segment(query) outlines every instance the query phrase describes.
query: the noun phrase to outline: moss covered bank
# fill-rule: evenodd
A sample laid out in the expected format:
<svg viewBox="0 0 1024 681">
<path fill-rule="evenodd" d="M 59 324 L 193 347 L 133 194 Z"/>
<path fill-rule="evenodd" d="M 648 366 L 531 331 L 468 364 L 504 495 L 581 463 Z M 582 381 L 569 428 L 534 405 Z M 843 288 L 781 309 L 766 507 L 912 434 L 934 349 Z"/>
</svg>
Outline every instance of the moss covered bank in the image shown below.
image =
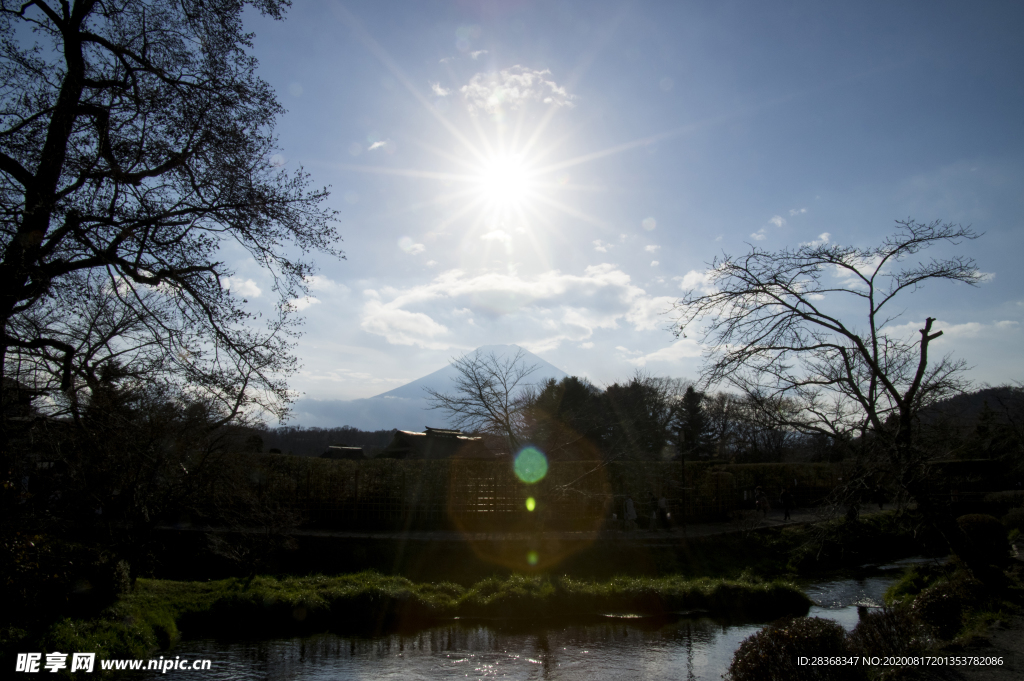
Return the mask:
<svg viewBox="0 0 1024 681">
<path fill-rule="evenodd" d="M 168 647 L 181 636 L 269 637 L 328 630 L 373 634 L 392 629 L 426 625 L 452 617 L 506 618 L 528 620 L 581 619 L 607 613 L 663 614 L 700 610 L 725 618 L 764 622 L 785 615 L 805 615 L 811 601 L 792 583 L 679 577 L 647 578 L 618 578 L 603 582 L 582 581 L 566 577 L 527 577 L 489 578 L 467 587 L 449 583 L 415 583 L 404 578 L 367 572 L 352 575 L 241 579 L 200 582 L 182 582 L 140 579 L 134 591 L 90 619 L 63 619 L 38 632 L 8 631 L 4 658 L 14 649 L 98 651 L 102 657 L 139 657 Z"/>
</svg>

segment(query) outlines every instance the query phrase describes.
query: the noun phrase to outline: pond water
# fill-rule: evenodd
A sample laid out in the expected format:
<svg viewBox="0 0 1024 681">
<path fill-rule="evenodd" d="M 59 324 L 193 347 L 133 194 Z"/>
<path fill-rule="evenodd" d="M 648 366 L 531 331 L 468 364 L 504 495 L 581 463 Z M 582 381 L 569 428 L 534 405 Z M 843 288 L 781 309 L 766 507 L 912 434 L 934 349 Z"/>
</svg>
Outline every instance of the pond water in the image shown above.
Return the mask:
<svg viewBox="0 0 1024 681">
<path fill-rule="evenodd" d="M 140 678 L 201 679 L 205 681 L 262 679 L 316 681 L 335 679 L 551 679 L 589 681 L 612 679 L 720 680 L 740 642 L 762 627 L 757 624 L 728 625 L 706 618 L 606 618 L 585 624 L 529 627 L 526 623 L 455 621 L 413 633 L 399 633 L 371 638 L 346 637 L 331 634 L 263 641 L 190 640 L 178 644 L 168 657 L 212 659 L 212 669 L 207 671 L 169 671 L 167 675 L 148 673 Z M 884 592 L 908 561 L 873 570 L 865 576 L 805 584 L 805 591 L 816 603 L 809 615 L 831 618 L 851 630 L 865 609 L 880 606 Z"/>
</svg>

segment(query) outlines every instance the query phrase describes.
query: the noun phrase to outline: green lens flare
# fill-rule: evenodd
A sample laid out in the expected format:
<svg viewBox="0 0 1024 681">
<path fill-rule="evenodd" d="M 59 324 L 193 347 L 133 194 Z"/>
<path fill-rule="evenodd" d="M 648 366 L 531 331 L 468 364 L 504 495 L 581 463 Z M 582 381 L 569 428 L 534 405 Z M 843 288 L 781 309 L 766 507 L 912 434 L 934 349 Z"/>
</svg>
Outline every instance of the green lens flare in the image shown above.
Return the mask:
<svg viewBox="0 0 1024 681">
<path fill-rule="evenodd" d="M 536 500 L 532 497 L 527 497 L 525 504 L 527 510 L 531 512 L 535 510 L 536 506 Z"/>
<path fill-rule="evenodd" d="M 527 555 L 527 561 L 530 566 L 536 566 L 539 560 L 538 552 L 534 551 L 529 551 Z"/>
<path fill-rule="evenodd" d="M 544 454 L 534 447 L 526 447 L 519 452 L 516 456 L 514 464 L 514 471 L 518 478 L 525 483 L 532 484 L 537 482 L 544 478 L 548 471 L 548 463 Z"/>
</svg>

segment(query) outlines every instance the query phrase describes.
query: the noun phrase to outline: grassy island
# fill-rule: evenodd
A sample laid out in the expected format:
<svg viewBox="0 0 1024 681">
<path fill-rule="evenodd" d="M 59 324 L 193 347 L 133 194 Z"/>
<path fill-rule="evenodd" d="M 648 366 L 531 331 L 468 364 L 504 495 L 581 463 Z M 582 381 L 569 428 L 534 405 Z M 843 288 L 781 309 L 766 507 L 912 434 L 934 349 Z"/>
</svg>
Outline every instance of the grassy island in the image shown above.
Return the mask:
<svg viewBox="0 0 1024 681">
<path fill-rule="evenodd" d="M 112 657 L 142 656 L 156 648 L 166 649 L 181 636 L 278 636 L 321 631 L 354 631 L 373 633 L 388 629 L 421 626 L 455 617 L 529 620 L 582 619 L 610 613 L 657 615 L 704 610 L 715 617 L 760 621 L 806 613 L 811 601 L 794 585 L 788 582 L 674 577 L 651 578 L 618 578 L 603 582 L 582 581 L 566 577 L 525 577 L 489 578 L 467 587 L 451 583 L 415 583 L 405 578 L 368 572 L 351 575 L 240 579 L 200 582 L 139 579 L 135 590 L 90 619 L 64 619 L 50 626 L 38 639 L 47 650 L 96 650 Z"/>
</svg>

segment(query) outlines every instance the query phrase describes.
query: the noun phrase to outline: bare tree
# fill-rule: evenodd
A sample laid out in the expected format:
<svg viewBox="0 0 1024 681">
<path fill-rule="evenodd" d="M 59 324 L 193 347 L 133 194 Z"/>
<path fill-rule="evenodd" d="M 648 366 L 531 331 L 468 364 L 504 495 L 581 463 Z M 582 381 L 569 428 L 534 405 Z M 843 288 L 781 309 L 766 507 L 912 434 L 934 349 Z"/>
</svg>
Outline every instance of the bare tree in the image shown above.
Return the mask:
<svg viewBox="0 0 1024 681">
<path fill-rule="evenodd" d="M 793 450 L 796 440 L 799 435 L 798 431 L 788 424 L 801 419 L 799 405 L 784 397 L 767 397 L 755 393 L 735 402 L 733 441 L 737 461 L 750 462 L 782 462 L 785 456 Z"/>
<path fill-rule="evenodd" d="M 226 368 L 195 360 L 202 350 L 204 334 L 188 326 L 175 313 L 173 302 L 162 292 L 144 288 L 134 294 L 139 304 L 131 304 L 123 298 L 129 291 L 112 289 L 103 272 L 74 272 L 53 289 L 49 297 L 12 320 L 10 328 L 23 337 L 50 338 L 71 349 L 70 354 L 47 344 L 32 348 L 12 347 L 7 354 L 7 368 L 31 394 L 49 396 L 43 408 L 50 416 L 70 415 L 78 422 L 90 395 L 99 389 L 102 375 L 112 370 L 121 378 L 160 384 L 186 384 L 217 406 L 222 417 L 210 425 L 216 427 L 236 417 L 244 401 L 256 401 L 251 390 L 226 390 L 233 380 L 243 383 L 255 372 L 275 365 L 279 368 L 286 366 L 287 358 L 275 356 L 288 350 L 281 337 L 265 339 L 262 347 L 250 349 L 246 362 L 237 362 L 230 377 Z"/>
<path fill-rule="evenodd" d="M 292 370 L 293 300 L 305 294 L 312 266 L 305 258 L 314 250 L 341 256 L 332 211 L 321 208 L 327 190 L 311 191 L 304 172 L 286 173 L 275 160 L 274 122 L 283 111 L 269 86 L 256 76 L 257 61 L 248 54 L 252 36 L 242 31 L 243 0 L 79 0 L 64 2 L 0 0 L 0 271 L 0 370 L 3 378 L 74 394 L 113 355 L 131 354 L 131 364 L 148 372 L 212 397 L 228 407 L 227 416 L 257 406 L 282 416 L 289 400 L 284 379 Z M 277 312 L 260 316 L 249 311 L 219 253 L 226 242 L 235 242 L 273 276 Z M 255 0 L 252 4 L 263 13 L 280 19 L 286 0 Z M 91 297 L 92 310 L 108 322 L 104 330 L 90 328 L 82 296 Z"/>
<path fill-rule="evenodd" d="M 731 384 L 758 404 L 778 405 L 781 398 L 800 409 L 775 410 L 770 416 L 781 426 L 838 438 L 859 434 L 861 441 L 882 443 L 903 490 L 925 505 L 921 482 L 923 456 L 914 443 L 915 419 L 923 406 L 961 390 L 967 384 L 960 374 L 965 363 L 944 357 L 935 362 L 929 355 L 930 344 L 942 334 L 929 316 L 913 338 L 896 329 L 894 322 L 904 313 L 897 300 L 932 281 L 949 281 L 975 285 L 982 279 L 974 260 L 960 254 L 942 260 L 918 257 L 926 249 L 943 243 L 956 245 L 980 236 L 970 228 L 936 221 L 927 224 L 897 220 L 895 233 L 873 248 L 858 248 L 831 244 L 824 240 L 776 252 L 756 249 L 741 257 L 724 256 L 711 262 L 703 290 L 689 292 L 678 304 L 677 336 L 697 330 L 709 347 L 702 379 L 705 384 Z"/>
<path fill-rule="evenodd" d="M 527 379 L 539 366 L 526 364 L 524 351 L 517 348 L 515 354 L 502 357 L 493 352 L 483 354 L 478 351 L 452 360 L 452 364 L 458 371 L 454 392 L 449 393 L 428 389 L 430 408 L 443 410 L 454 426 L 462 429 L 499 435 L 505 439 L 511 451 L 518 449 L 525 414 L 534 396 Z"/>
</svg>

